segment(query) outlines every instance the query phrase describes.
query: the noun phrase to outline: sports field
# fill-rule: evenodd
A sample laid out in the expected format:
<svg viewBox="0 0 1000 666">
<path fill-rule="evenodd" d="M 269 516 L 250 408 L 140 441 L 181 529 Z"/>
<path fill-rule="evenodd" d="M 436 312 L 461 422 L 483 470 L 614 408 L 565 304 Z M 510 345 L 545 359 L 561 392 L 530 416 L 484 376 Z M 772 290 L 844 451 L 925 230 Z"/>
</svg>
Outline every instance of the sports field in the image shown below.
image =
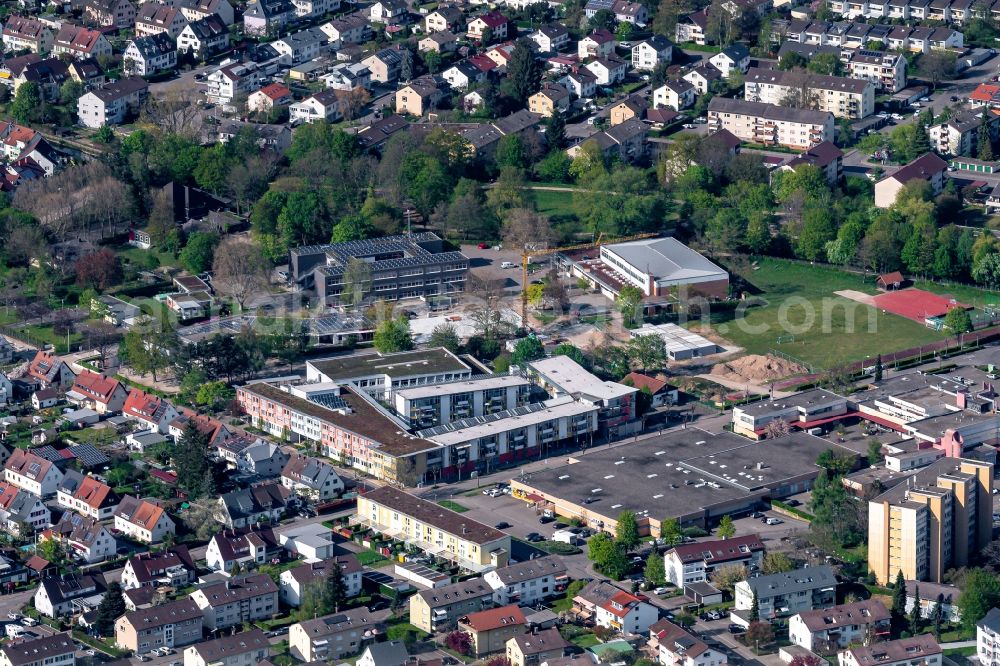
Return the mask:
<svg viewBox="0 0 1000 666">
<path fill-rule="evenodd" d="M 755 267 L 745 264 L 725 267 L 744 278 L 757 293 L 749 298 L 762 304 L 742 307 L 733 312 L 713 312 L 710 319 L 713 330 L 722 337 L 754 354 L 767 354 L 774 348 L 818 370 L 834 368 L 845 363 L 940 340 L 944 335 L 915 322 L 836 295 L 835 291 L 852 290 L 869 294 L 878 294 L 871 276 L 866 283 L 861 276 L 824 266 L 810 265 L 768 258 L 759 261 Z"/>
</svg>

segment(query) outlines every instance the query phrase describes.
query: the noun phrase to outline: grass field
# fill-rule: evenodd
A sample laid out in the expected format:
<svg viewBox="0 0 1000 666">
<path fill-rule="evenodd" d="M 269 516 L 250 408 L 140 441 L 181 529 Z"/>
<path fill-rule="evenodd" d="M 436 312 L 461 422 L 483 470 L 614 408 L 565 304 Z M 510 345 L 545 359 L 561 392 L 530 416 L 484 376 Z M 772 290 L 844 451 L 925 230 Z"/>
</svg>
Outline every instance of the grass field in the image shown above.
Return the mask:
<svg viewBox="0 0 1000 666">
<path fill-rule="evenodd" d="M 561 215 L 575 215 L 573 208 L 573 193 L 568 191 L 534 190 L 533 194 L 538 212 L 542 214 L 550 216 Z"/>
<path fill-rule="evenodd" d="M 769 258 L 760 261 L 755 269 L 743 266 L 727 266 L 731 271 L 739 273 L 752 287 L 762 305 L 746 306 L 735 311 L 714 312 L 710 319 L 713 329 L 721 336 L 755 354 L 765 354 L 774 348 L 809 365 L 816 370 L 833 368 L 846 363 L 939 340 L 944 336 L 913 321 L 834 295 L 834 291 L 850 289 L 871 294 L 878 293 L 870 277 L 866 283 L 861 276 L 824 266 L 809 265 Z"/>
<path fill-rule="evenodd" d="M 442 500 L 437 503 L 441 506 L 457 513 L 463 513 L 468 511 L 468 508 L 452 500 Z"/>
</svg>

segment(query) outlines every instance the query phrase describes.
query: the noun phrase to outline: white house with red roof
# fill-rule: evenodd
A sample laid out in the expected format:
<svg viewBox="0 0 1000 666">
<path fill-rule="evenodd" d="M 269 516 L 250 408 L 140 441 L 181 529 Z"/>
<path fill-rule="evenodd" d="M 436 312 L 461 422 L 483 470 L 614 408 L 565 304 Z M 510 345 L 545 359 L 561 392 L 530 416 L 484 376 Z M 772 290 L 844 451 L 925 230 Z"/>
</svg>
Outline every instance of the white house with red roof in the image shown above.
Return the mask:
<svg viewBox="0 0 1000 666">
<path fill-rule="evenodd" d="M 8 482 L 35 495 L 42 497 L 50 496 L 55 494 L 64 475 L 52 462 L 18 447 L 13 452 L 4 467 L 4 479 Z"/>
<path fill-rule="evenodd" d="M 728 539 L 678 545 L 667 551 L 664 556 L 666 580 L 681 589 L 687 584 L 707 581 L 717 568 L 723 566 L 748 566 L 752 564 L 759 565 L 763 557 L 765 549 L 763 543 L 757 535 L 746 535 Z"/>
<path fill-rule="evenodd" d="M 201 415 L 187 408 L 181 408 L 180 413 L 176 418 L 169 422 L 167 433 L 178 441 L 189 423 L 193 422 L 200 433 L 206 437 L 210 448 L 216 448 L 234 435 L 222 422 L 207 415 Z"/>
<path fill-rule="evenodd" d="M 492 11 L 470 20 L 467 26 L 467 37 L 473 40 L 481 41 L 488 30 L 491 40 L 502 39 L 506 39 L 508 34 L 509 19 L 498 11 Z"/>
<path fill-rule="evenodd" d="M 53 387 L 62 389 L 71 386 L 75 381 L 75 374 L 69 366 L 60 357 L 45 351 L 39 350 L 29 364 L 26 373 L 27 377 L 43 388 Z"/>
<path fill-rule="evenodd" d="M 577 44 L 577 52 L 580 60 L 586 60 L 592 58 L 605 58 L 615 53 L 615 35 L 606 29 L 601 28 L 594 31 L 580 40 Z"/>
<path fill-rule="evenodd" d="M 110 56 L 112 52 L 112 45 L 102 32 L 70 24 L 64 24 L 56 34 L 53 46 L 53 55 L 67 54 L 76 59 L 95 58 L 102 56 Z"/>
<path fill-rule="evenodd" d="M 293 100 L 291 92 L 287 86 L 279 83 L 272 83 L 249 95 L 247 102 L 248 110 L 267 113 L 277 106 L 283 106 L 291 104 Z"/>
<path fill-rule="evenodd" d="M 10 15 L 2 31 L 2 39 L 4 47 L 11 52 L 27 50 L 40 54 L 45 54 L 52 48 L 54 37 L 52 32 L 46 24 L 36 19 L 15 15 Z"/>
<path fill-rule="evenodd" d="M 659 379 L 637 372 L 631 372 L 623 378 L 620 383 L 635 387 L 641 392 L 648 392 L 651 397 L 651 407 L 676 404 L 679 396 L 678 388 L 669 384 L 664 380 Z"/>
<path fill-rule="evenodd" d="M 596 625 L 624 633 L 640 634 L 645 633 L 658 618 L 658 611 L 656 607 L 637 596 L 623 590 L 606 581 L 592 581 L 585 586 L 573 600 L 576 607 L 583 613 L 590 616 Z"/>
<path fill-rule="evenodd" d="M 168 534 L 175 534 L 175 524 L 163 508 L 149 501 L 125 495 L 119 504 L 114 517 L 114 529 L 137 541 L 148 544 L 160 543 Z"/>
<path fill-rule="evenodd" d="M 665 620 L 661 620 L 650 626 L 650 638 L 648 646 L 656 651 L 658 662 L 664 666 L 724 666 L 728 663 L 727 655 L 723 652 L 712 648 L 696 636 L 677 625 Z"/>
<path fill-rule="evenodd" d="M 11 124 L 5 134 L 3 140 L 3 148 L 4 156 L 10 161 L 17 159 L 36 136 L 37 132 L 31 128 L 19 125 Z"/>
<path fill-rule="evenodd" d="M 164 434 L 168 432 L 169 424 L 180 415 L 170 402 L 164 399 L 137 389 L 132 389 L 125 401 L 122 411 L 123 416 L 132 420 L 138 421 L 142 429 L 158 432 Z"/>
<path fill-rule="evenodd" d="M 80 407 L 92 409 L 100 414 L 112 414 L 120 412 L 124 406 L 128 393 L 123 384 L 116 379 L 85 370 L 77 376 L 73 385 L 66 395 L 67 401 Z"/>
<path fill-rule="evenodd" d="M 119 496 L 106 484 L 89 475 L 85 476 L 74 470 L 69 470 L 64 476 L 57 489 L 57 504 L 70 511 L 99 520 L 112 519 L 119 502 Z"/>
</svg>

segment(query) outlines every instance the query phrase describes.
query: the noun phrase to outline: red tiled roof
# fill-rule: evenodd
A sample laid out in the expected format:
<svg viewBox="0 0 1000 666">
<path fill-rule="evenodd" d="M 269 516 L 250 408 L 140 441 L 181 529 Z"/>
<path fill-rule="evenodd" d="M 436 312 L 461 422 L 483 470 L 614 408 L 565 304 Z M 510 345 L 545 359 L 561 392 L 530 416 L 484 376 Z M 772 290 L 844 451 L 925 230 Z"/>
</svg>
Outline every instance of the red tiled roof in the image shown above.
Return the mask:
<svg viewBox="0 0 1000 666">
<path fill-rule="evenodd" d="M 470 614 L 460 619 L 460 623 L 469 627 L 477 632 L 494 630 L 507 626 L 523 626 L 527 621 L 518 605 L 514 604 Z"/>
<path fill-rule="evenodd" d="M 71 390 L 90 397 L 98 399 L 102 402 L 107 403 L 113 396 L 120 385 L 118 380 L 110 377 L 106 377 L 100 374 L 85 370 L 77 376 L 74 384 Z"/>
<path fill-rule="evenodd" d="M 261 88 L 260 92 L 274 101 L 290 95 L 291 93 L 288 87 L 278 83 L 272 83 Z"/>
<path fill-rule="evenodd" d="M 971 94 L 969 98 L 973 101 L 984 102 L 990 102 L 1000 91 L 1000 85 L 994 84 L 981 83 L 977 87 Z"/>
<path fill-rule="evenodd" d="M 622 379 L 621 383 L 625 384 L 629 384 L 635 388 L 641 390 L 648 388 L 651 393 L 655 394 L 667 386 L 667 382 L 636 372 L 631 372 Z"/>
<path fill-rule="evenodd" d="M 686 544 L 674 546 L 673 550 L 683 563 L 704 560 L 714 564 L 722 562 L 747 558 L 754 552 L 764 550 L 764 545 L 758 535 L 746 535 L 728 539 Z"/>
<path fill-rule="evenodd" d="M 52 465 L 50 461 L 18 448 L 12 454 L 5 465 L 5 469 L 33 480 L 41 481 L 47 474 Z"/>
</svg>

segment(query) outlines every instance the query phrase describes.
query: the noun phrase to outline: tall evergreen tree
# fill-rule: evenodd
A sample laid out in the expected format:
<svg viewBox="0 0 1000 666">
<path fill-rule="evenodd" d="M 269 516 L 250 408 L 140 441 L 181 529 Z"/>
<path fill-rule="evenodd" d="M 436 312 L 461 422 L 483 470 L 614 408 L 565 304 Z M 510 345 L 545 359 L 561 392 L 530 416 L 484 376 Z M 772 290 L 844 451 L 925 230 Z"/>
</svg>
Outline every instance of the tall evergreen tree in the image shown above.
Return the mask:
<svg viewBox="0 0 1000 666">
<path fill-rule="evenodd" d="M 891 613 L 894 618 L 898 620 L 905 617 L 906 597 L 906 589 L 905 580 L 901 569 L 897 574 L 895 581 L 892 598 Z"/>
<path fill-rule="evenodd" d="M 177 443 L 173 458 L 178 477 L 178 482 L 192 500 L 214 494 L 214 487 L 208 455 L 209 437 L 199 430 L 193 419 L 189 419 Z"/>
<path fill-rule="evenodd" d="M 910 633 L 915 636 L 919 633 L 920 625 L 920 601 L 919 586 L 915 586 L 915 602 L 910 611 L 908 619 Z"/>
<path fill-rule="evenodd" d="M 759 607 L 759 603 L 758 596 L 755 590 L 753 592 L 751 607 L 749 613 L 749 618 L 750 622 L 756 622 L 760 620 Z"/>
<path fill-rule="evenodd" d="M 519 104 L 523 107 L 527 102 L 528 98 L 539 89 L 542 74 L 542 70 L 533 52 L 526 39 L 520 39 L 515 44 L 508 67 L 506 79 L 504 83 L 505 92 Z"/>
<path fill-rule="evenodd" d="M 101 636 L 112 636 L 114 632 L 114 626 L 117 619 L 126 613 L 126 608 L 121 586 L 118 581 L 110 583 L 105 594 L 98 607 L 96 625 L 97 633 Z"/>
<path fill-rule="evenodd" d="M 332 563 L 324 584 L 323 603 L 327 613 L 332 612 L 338 612 L 340 605 L 346 601 L 347 597 L 347 587 L 343 571 L 338 561 L 335 559 Z"/>
<path fill-rule="evenodd" d="M 990 161 L 994 159 L 988 121 L 986 108 L 984 107 L 980 126 L 977 132 L 977 158 L 981 160 Z"/>
<path fill-rule="evenodd" d="M 880 354 L 877 354 L 876 361 L 874 371 L 874 381 L 880 381 L 883 379 L 883 375 L 884 371 L 883 366 L 882 359 Z"/>
<path fill-rule="evenodd" d="M 561 111 L 556 108 L 546 122 L 546 142 L 550 151 L 561 149 L 565 141 L 565 126 L 565 118 Z"/>
</svg>

